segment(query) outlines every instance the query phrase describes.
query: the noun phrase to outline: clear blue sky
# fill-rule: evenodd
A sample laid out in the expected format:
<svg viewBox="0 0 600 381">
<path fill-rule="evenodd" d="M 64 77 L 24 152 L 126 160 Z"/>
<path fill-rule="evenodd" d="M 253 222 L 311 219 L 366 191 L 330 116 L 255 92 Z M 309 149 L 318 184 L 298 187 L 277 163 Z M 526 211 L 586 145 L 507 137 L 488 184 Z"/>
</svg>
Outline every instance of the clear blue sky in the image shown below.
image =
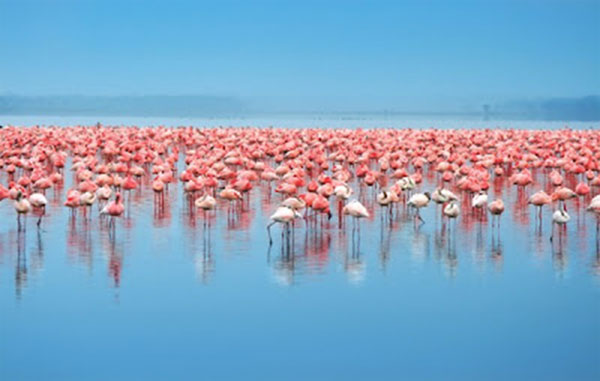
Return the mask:
<svg viewBox="0 0 600 381">
<path fill-rule="evenodd" d="M 515 97 L 583 96 L 600 93 L 600 1 L 519 0 L 515 1 L 237 1 L 46 1 L 0 0 L 1 47 L 0 72 L 0 93 L 32 94 L 206 94 L 260 97 L 270 100 L 329 102 L 346 99 L 367 105 L 388 105 L 399 99 L 429 100 L 510 98 Z"/>
</svg>

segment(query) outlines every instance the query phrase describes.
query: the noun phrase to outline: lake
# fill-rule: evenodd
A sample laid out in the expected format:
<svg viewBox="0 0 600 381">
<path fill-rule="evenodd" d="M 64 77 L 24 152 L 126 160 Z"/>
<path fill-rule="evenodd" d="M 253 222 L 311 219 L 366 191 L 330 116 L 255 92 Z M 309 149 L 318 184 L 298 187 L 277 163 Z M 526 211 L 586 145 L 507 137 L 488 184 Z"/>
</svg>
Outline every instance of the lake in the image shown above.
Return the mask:
<svg viewBox="0 0 600 381">
<path fill-rule="evenodd" d="M 126 215 L 118 220 L 113 236 L 94 208 L 90 219 L 78 214 L 75 219 L 62 204 L 73 179 L 68 172 L 63 186 L 47 192 L 50 204 L 39 230 L 33 217 L 28 217 L 26 232 L 18 232 L 11 200 L 0 201 L 0 378 L 4 380 L 77 379 L 109 380 L 126 379 L 486 379 L 595 380 L 600 378 L 600 251 L 595 216 L 585 211 L 584 200 L 567 201 L 571 218 L 565 233 L 550 243 L 551 209 L 545 208 L 540 223 L 533 208 L 526 205 L 528 195 L 546 184 L 538 183 L 524 192 L 501 181 L 493 183 L 489 193 L 503 198 L 507 206 L 498 229 L 492 228 L 489 216 L 482 220 L 466 210 L 451 226 L 442 220 L 440 208 L 432 204 L 421 212 L 426 223 L 415 228 L 414 215 L 401 205 L 390 219 L 374 201 L 374 191 L 364 188 L 359 196 L 373 215 L 353 231 L 351 221 L 340 227 L 336 212 L 331 220 L 311 222 L 296 220 L 290 245 L 281 243 L 280 226 L 273 226 L 273 246 L 269 246 L 266 226 L 280 196 L 264 183 L 255 187 L 243 212 L 230 212 L 222 200 L 205 225 L 204 214 L 189 207 L 180 183 L 171 185 L 162 210 L 155 206 L 148 176 L 141 187 L 126 197 Z M 425 176 L 423 189 L 434 189 L 435 177 Z M 33 119 L 13 117 L 12 123 L 29 122 Z M 4 171 L 0 181 L 7 184 Z"/>
</svg>

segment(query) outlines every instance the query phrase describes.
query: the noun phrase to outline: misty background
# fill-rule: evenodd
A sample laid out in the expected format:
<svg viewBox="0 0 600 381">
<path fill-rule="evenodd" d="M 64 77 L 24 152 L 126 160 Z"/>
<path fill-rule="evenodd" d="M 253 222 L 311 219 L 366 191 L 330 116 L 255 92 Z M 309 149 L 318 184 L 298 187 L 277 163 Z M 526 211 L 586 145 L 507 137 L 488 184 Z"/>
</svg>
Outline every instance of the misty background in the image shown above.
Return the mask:
<svg viewBox="0 0 600 381">
<path fill-rule="evenodd" d="M 515 1 L 250 1 L 187 2 L 183 1 L 0 1 L 0 48 L 0 115 L 102 115 L 125 116 L 244 116 L 293 113 L 320 114 L 449 115 L 461 118 L 565 120 L 600 121 L 600 1 L 519 0 Z"/>
</svg>

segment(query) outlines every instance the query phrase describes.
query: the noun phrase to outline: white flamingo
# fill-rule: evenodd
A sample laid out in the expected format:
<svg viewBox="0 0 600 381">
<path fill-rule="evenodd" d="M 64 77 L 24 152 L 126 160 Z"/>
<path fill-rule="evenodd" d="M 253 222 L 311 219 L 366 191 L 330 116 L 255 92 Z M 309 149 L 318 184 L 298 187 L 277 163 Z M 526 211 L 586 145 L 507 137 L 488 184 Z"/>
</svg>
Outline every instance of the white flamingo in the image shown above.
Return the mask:
<svg viewBox="0 0 600 381">
<path fill-rule="evenodd" d="M 272 239 L 270 231 L 271 226 L 277 223 L 280 223 L 284 225 L 284 230 L 288 235 L 289 231 L 289 223 L 293 221 L 296 218 L 302 218 L 302 215 L 290 207 L 288 206 L 279 206 L 270 218 L 273 221 L 267 225 L 267 229 L 269 238 L 269 245 L 273 244 L 272 243 Z"/>
</svg>

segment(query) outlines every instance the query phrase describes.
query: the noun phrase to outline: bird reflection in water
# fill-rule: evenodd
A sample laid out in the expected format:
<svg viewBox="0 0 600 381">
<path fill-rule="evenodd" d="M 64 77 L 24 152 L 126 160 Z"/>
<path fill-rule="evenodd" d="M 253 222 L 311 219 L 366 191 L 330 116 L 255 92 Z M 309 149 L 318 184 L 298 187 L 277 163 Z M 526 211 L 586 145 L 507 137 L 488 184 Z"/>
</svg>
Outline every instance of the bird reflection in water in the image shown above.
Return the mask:
<svg viewBox="0 0 600 381">
<path fill-rule="evenodd" d="M 348 280 L 353 283 L 359 283 L 363 281 L 365 277 L 365 264 L 360 251 L 360 234 L 357 234 L 358 237 L 355 238 L 353 234 L 351 241 L 351 247 L 349 251 L 345 250 L 343 260 L 344 270 L 348 276 Z"/>
<path fill-rule="evenodd" d="M 274 274 L 276 282 L 285 285 L 293 284 L 295 267 L 295 238 L 294 229 L 291 228 L 290 223 L 282 223 L 281 228 L 280 253 L 274 264 Z M 267 251 L 267 262 L 271 262 L 271 249 L 273 247 L 269 232 L 269 238 L 270 240 Z M 306 235 L 305 237 L 305 245 L 306 243 Z M 272 222 L 273 225 L 276 222 Z"/>
<path fill-rule="evenodd" d="M 456 250 L 456 245 L 453 239 L 449 245 L 448 245 L 446 253 L 444 260 L 448 274 L 451 278 L 455 277 L 457 273 L 458 263 L 458 258 Z"/>
<path fill-rule="evenodd" d="M 482 270 L 485 262 L 485 250 L 483 226 L 479 225 L 476 231 L 475 242 L 475 260 L 480 270 Z"/>
<path fill-rule="evenodd" d="M 434 234 L 434 254 L 437 261 L 442 261 L 450 277 L 455 277 L 458 261 L 456 251 L 456 227 L 457 219 L 450 219 L 447 223 L 448 227 L 442 225 L 441 229 L 436 230 Z M 429 251 L 428 247 L 429 243 L 429 237 L 420 236 L 422 237 L 417 237 L 419 244 L 413 244 L 413 250 L 419 250 L 423 253 L 422 256 L 426 255 L 425 253 Z M 462 218 L 468 218 L 466 215 Z"/>
<path fill-rule="evenodd" d="M 491 253 L 490 258 L 495 266 L 496 270 L 501 270 L 503 265 L 504 260 L 503 253 L 503 245 L 501 239 L 493 234 L 492 233 L 491 248 Z"/>
<path fill-rule="evenodd" d="M 42 233 L 41 229 L 37 229 L 36 240 L 36 245 L 35 249 L 32 253 L 31 258 L 31 266 L 35 273 L 36 272 L 42 269 L 44 265 L 44 251 L 42 239 L 41 235 Z"/>
<path fill-rule="evenodd" d="M 104 245 L 104 252 L 108 254 L 108 276 L 112 279 L 113 285 L 115 292 L 114 297 L 116 303 L 119 303 L 120 299 L 119 289 L 121 284 L 122 270 L 123 264 L 122 243 L 117 244 L 117 240 L 115 234 L 109 234 L 107 240 Z"/>
<path fill-rule="evenodd" d="M 560 225 L 555 228 L 558 230 L 558 240 L 554 241 L 554 240 L 551 241 L 552 253 L 553 266 L 556 272 L 562 275 L 568 263 L 568 256 L 565 250 L 567 242 L 568 234 L 566 234 L 567 230 L 566 224 L 561 226 Z"/>
<path fill-rule="evenodd" d="M 346 272 L 348 276 L 348 280 L 353 283 L 361 283 L 365 278 L 365 271 L 366 267 L 364 262 L 361 257 L 359 253 L 354 256 L 350 256 L 346 255 L 344 266 Z"/>
<path fill-rule="evenodd" d="M 28 278 L 28 273 L 26 253 L 26 236 L 24 231 L 19 231 L 17 234 L 17 256 L 15 276 L 15 290 L 17 299 L 21 298 L 23 289 L 26 285 Z"/>
<path fill-rule="evenodd" d="M 87 265 L 90 272 L 93 264 L 92 234 L 91 222 L 86 219 L 81 219 L 81 223 L 77 223 L 75 217 L 71 216 L 69 219 L 69 223 L 67 231 L 67 254 L 72 258 L 83 262 Z"/>
<path fill-rule="evenodd" d="M 203 284 L 207 284 L 210 280 L 215 268 L 214 260 L 212 252 L 212 247 L 210 227 L 210 222 L 205 222 L 210 218 L 205 212 L 204 219 L 205 219 L 203 231 L 202 253 L 197 253 L 194 259 L 195 262 L 196 274 Z"/>
<path fill-rule="evenodd" d="M 354 257 L 360 257 L 360 246 L 361 236 L 359 228 L 356 227 L 356 223 L 355 221 L 355 225 L 353 228 L 351 238 L 351 256 Z"/>
<path fill-rule="evenodd" d="M 327 231 L 323 232 L 323 234 L 310 233 L 307 231 L 304 236 L 304 249 L 306 257 L 310 264 L 318 271 L 324 270 L 329 260 L 329 252 L 331 244 L 331 234 Z M 342 236 L 342 231 L 338 233 Z"/>
<path fill-rule="evenodd" d="M 277 283 L 284 285 L 290 285 L 294 283 L 294 277 L 296 266 L 296 259 L 294 253 L 289 251 L 284 250 L 282 244 L 282 251 L 277 259 L 274 264 L 274 276 Z"/>
<path fill-rule="evenodd" d="M 529 194 L 524 186 L 518 186 L 517 191 L 516 200 L 512 204 L 512 220 L 517 223 L 523 226 L 530 226 L 530 212 L 528 206 L 528 196 Z"/>
<path fill-rule="evenodd" d="M 391 222 L 390 225 L 381 228 L 380 233 L 380 248 L 379 255 L 380 263 L 382 271 L 386 272 L 385 271 L 390 258 L 390 247 L 391 243 L 392 227 Z"/>
<path fill-rule="evenodd" d="M 411 259 L 415 264 L 419 263 L 423 263 L 430 255 L 430 246 L 429 233 L 425 232 L 422 230 L 415 230 L 411 237 L 411 241 L 409 242 L 411 249 Z"/>
<path fill-rule="evenodd" d="M 167 189 L 157 194 L 156 191 L 154 195 L 155 198 L 153 208 L 153 227 L 164 227 L 168 226 L 171 222 L 171 211 L 170 200 Z"/>
<path fill-rule="evenodd" d="M 552 257 L 553 262 L 553 266 L 555 270 L 559 275 L 563 275 L 568 263 L 568 257 L 565 252 L 561 249 L 557 249 L 559 250 L 554 251 Z"/>
<path fill-rule="evenodd" d="M 359 219 L 352 217 L 353 223 L 351 237 L 351 246 L 350 251 L 346 250 L 344 257 L 344 269 L 348 276 L 349 281 L 353 283 L 359 283 L 363 281 L 365 276 L 365 265 L 361 255 L 360 242 L 361 242 L 360 225 Z"/>
</svg>

